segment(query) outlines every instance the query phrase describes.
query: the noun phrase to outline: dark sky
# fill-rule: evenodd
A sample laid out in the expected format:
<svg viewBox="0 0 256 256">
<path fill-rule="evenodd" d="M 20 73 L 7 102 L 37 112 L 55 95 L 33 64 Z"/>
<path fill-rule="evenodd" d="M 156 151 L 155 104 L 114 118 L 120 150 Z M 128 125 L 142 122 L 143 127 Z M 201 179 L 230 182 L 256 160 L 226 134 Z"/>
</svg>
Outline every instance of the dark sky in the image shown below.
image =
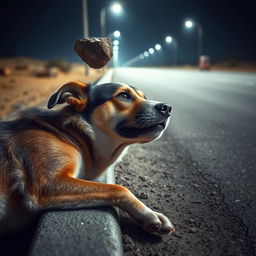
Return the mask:
<svg viewBox="0 0 256 256">
<path fill-rule="evenodd" d="M 107 10 L 107 33 L 119 29 L 122 34 L 120 46 L 120 63 L 124 62 L 153 46 L 159 42 L 163 47 L 161 55 L 156 58 L 151 57 L 148 63 L 154 64 L 161 56 L 163 63 L 170 64 L 173 56 L 173 48 L 165 45 L 164 39 L 166 35 L 172 35 L 177 39 L 179 48 L 179 62 L 183 64 L 195 62 L 197 52 L 197 39 L 196 29 L 186 30 L 183 25 L 185 19 L 189 17 L 200 23 L 204 29 L 203 48 L 203 54 L 209 55 L 214 62 L 232 58 L 251 61 L 256 61 L 256 0 L 149 0 L 119 0 L 123 7 L 123 13 L 117 16 Z M 0 15 L 1 36 L 0 41 L 0 57 L 13 56 L 27 56 L 45 59 L 64 58 L 75 62 L 80 60 L 73 51 L 74 40 L 82 38 L 82 19 L 81 0 L 6 0 L 1 2 Z M 100 36 L 100 9 L 109 6 L 114 2 L 107 0 L 88 0 L 90 36 Z"/>
</svg>

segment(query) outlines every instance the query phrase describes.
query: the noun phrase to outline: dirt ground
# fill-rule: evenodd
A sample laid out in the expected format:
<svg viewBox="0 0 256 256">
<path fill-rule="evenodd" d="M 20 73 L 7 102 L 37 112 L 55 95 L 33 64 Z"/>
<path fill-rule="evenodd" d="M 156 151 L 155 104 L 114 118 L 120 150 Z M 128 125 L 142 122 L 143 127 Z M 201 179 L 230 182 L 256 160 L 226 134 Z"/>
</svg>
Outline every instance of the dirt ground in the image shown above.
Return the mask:
<svg viewBox="0 0 256 256">
<path fill-rule="evenodd" d="M 176 229 L 176 232 L 169 236 L 162 238 L 145 232 L 135 225 L 124 212 L 120 212 L 121 224 L 125 256 L 145 255 L 150 256 L 158 255 L 165 256 L 175 255 L 184 256 L 193 255 L 197 256 L 206 255 L 228 255 L 232 256 L 245 255 L 254 255 L 253 248 L 247 236 L 247 229 L 239 219 L 231 213 L 225 204 L 223 196 L 220 191 L 218 185 L 211 182 L 203 176 L 198 163 L 192 161 L 188 153 L 183 148 L 181 143 L 168 135 L 164 135 L 164 137 L 155 142 L 148 144 L 132 146 L 122 162 L 116 169 L 116 173 L 117 183 L 125 186 L 129 189 L 148 206 L 154 210 L 161 212 L 170 218 Z"/>
<path fill-rule="evenodd" d="M 69 81 L 76 80 L 87 82 L 92 82 L 96 80 L 103 74 L 104 70 L 98 70 L 90 69 L 88 77 L 84 75 L 85 71 L 84 66 L 80 65 L 73 65 L 71 72 L 67 73 L 59 72 L 58 73 L 57 77 L 37 77 L 33 74 L 35 70 L 42 69 L 44 62 L 36 61 L 30 61 L 26 59 L 22 59 L 21 65 L 28 65 L 26 63 L 30 63 L 29 69 L 22 70 L 14 70 L 15 59 L 11 63 L 10 60 L 4 62 L 0 60 L 0 65 L 10 67 L 12 68 L 12 73 L 7 76 L 0 76 L 0 120 L 4 120 L 8 114 L 22 109 L 26 107 L 29 107 L 37 105 L 47 100 L 52 93 L 59 87 L 65 83 Z"/>
</svg>

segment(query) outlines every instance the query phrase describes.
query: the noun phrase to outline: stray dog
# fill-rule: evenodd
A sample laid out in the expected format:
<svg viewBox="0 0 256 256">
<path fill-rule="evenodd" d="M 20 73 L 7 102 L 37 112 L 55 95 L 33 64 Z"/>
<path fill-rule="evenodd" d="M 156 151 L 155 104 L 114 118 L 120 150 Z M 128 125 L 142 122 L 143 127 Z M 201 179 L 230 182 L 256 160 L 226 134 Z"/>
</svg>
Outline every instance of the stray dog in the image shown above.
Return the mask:
<svg viewBox="0 0 256 256">
<path fill-rule="evenodd" d="M 35 211 L 47 209 L 71 209 L 95 206 L 116 206 L 128 213 L 135 221 L 147 231 L 159 235 L 166 235 L 174 231 L 173 224 L 162 214 L 151 210 L 140 201 L 125 187 L 114 184 L 105 184 L 92 181 L 96 177 L 100 176 L 106 169 L 116 164 L 129 145 L 135 143 L 145 143 L 160 138 L 168 124 L 171 111 L 171 106 L 163 103 L 147 100 L 142 92 L 128 85 L 113 83 L 94 85 L 73 81 L 62 86 L 50 97 L 47 108 L 52 109 L 55 105 L 66 103 L 63 107 L 57 110 L 38 109 L 34 108 L 26 110 L 20 113 L 17 119 L 0 123 L 0 231 L 5 232 L 14 226 L 18 226 L 20 221 Z"/>
</svg>

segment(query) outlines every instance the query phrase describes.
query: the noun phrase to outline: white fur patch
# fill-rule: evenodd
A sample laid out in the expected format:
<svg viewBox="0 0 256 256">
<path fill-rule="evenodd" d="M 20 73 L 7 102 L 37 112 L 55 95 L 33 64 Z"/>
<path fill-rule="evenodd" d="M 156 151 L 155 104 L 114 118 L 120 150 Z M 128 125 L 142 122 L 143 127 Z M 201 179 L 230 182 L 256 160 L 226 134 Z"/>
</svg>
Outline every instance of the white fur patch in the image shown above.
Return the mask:
<svg viewBox="0 0 256 256">
<path fill-rule="evenodd" d="M 79 154 L 77 158 L 75 171 L 73 175 L 74 178 L 80 178 L 84 175 L 82 175 L 84 172 L 84 167 L 83 160 L 81 154 Z"/>
</svg>

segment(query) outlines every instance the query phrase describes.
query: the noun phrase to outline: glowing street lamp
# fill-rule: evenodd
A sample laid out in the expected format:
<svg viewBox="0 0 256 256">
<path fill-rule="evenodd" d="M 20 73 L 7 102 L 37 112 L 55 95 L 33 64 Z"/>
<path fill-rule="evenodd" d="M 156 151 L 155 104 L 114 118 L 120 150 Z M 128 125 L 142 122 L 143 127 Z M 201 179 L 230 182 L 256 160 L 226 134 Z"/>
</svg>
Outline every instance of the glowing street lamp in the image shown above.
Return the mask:
<svg viewBox="0 0 256 256">
<path fill-rule="evenodd" d="M 151 48 L 147 51 L 151 54 L 154 54 L 155 50 L 152 48 Z"/>
<path fill-rule="evenodd" d="M 203 29 L 201 25 L 202 24 L 196 23 L 194 23 L 194 22 L 190 20 L 186 20 L 185 23 L 185 27 L 189 29 L 193 27 L 195 25 L 197 26 L 198 40 L 198 59 L 200 59 L 200 57 L 202 54 L 202 50 L 203 46 L 202 41 L 203 43 Z"/>
<path fill-rule="evenodd" d="M 114 47 L 115 45 L 118 46 L 119 44 L 119 40 L 114 40 L 113 43 Z"/>
<path fill-rule="evenodd" d="M 190 28 L 191 28 L 195 25 L 194 24 L 191 20 L 186 20 L 185 23 L 185 27 Z"/>
<path fill-rule="evenodd" d="M 149 53 L 146 51 L 144 51 L 144 56 L 147 57 L 149 56 Z"/>
<path fill-rule="evenodd" d="M 144 58 L 144 54 L 141 54 L 139 55 L 141 60 L 142 59 Z"/>
<path fill-rule="evenodd" d="M 119 46 L 118 45 L 114 45 L 113 47 L 113 51 L 118 51 L 119 50 Z"/>
<path fill-rule="evenodd" d="M 173 45 L 174 49 L 175 47 L 174 56 L 174 65 L 177 65 L 177 61 L 178 49 L 178 43 L 176 39 L 177 38 L 175 38 L 171 36 L 166 36 L 165 40 L 167 44 L 169 44 Z"/>
<path fill-rule="evenodd" d="M 166 36 L 165 40 L 167 44 L 168 43 L 171 43 L 173 40 L 174 39 L 170 36 Z"/>
<path fill-rule="evenodd" d="M 122 9 L 122 6 L 118 3 L 114 3 L 116 4 L 113 4 L 111 8 L 113 12 L 117 14 L 121 13 Z"/>
<path fill-rule="evenodd" d="M 160 44 L 156 44 L 155 47 L 156 50 L 159 51 L 161 50 L 161 45 Z"/>
<path fill-rule="evenodd" d="M 106 8 L 102 8 L 100 12 L 100 19 L 101 31 L 101 35 L 102 37 L 106 36 L 106 12 L 107 8 L 105 7 Z M 122 6 L 118 3 L 114 3 L 116 4 L 113 4 L 110 8 L 111 11 L 116 14 L 120 14 L 122 11 Z"/>
<path fill-rule="evenodd" d="M 120 31 L 117 30 L 113 32 L 113 36 L 116 38 L 119 38 L 121 35 Z"/>
</svg>

